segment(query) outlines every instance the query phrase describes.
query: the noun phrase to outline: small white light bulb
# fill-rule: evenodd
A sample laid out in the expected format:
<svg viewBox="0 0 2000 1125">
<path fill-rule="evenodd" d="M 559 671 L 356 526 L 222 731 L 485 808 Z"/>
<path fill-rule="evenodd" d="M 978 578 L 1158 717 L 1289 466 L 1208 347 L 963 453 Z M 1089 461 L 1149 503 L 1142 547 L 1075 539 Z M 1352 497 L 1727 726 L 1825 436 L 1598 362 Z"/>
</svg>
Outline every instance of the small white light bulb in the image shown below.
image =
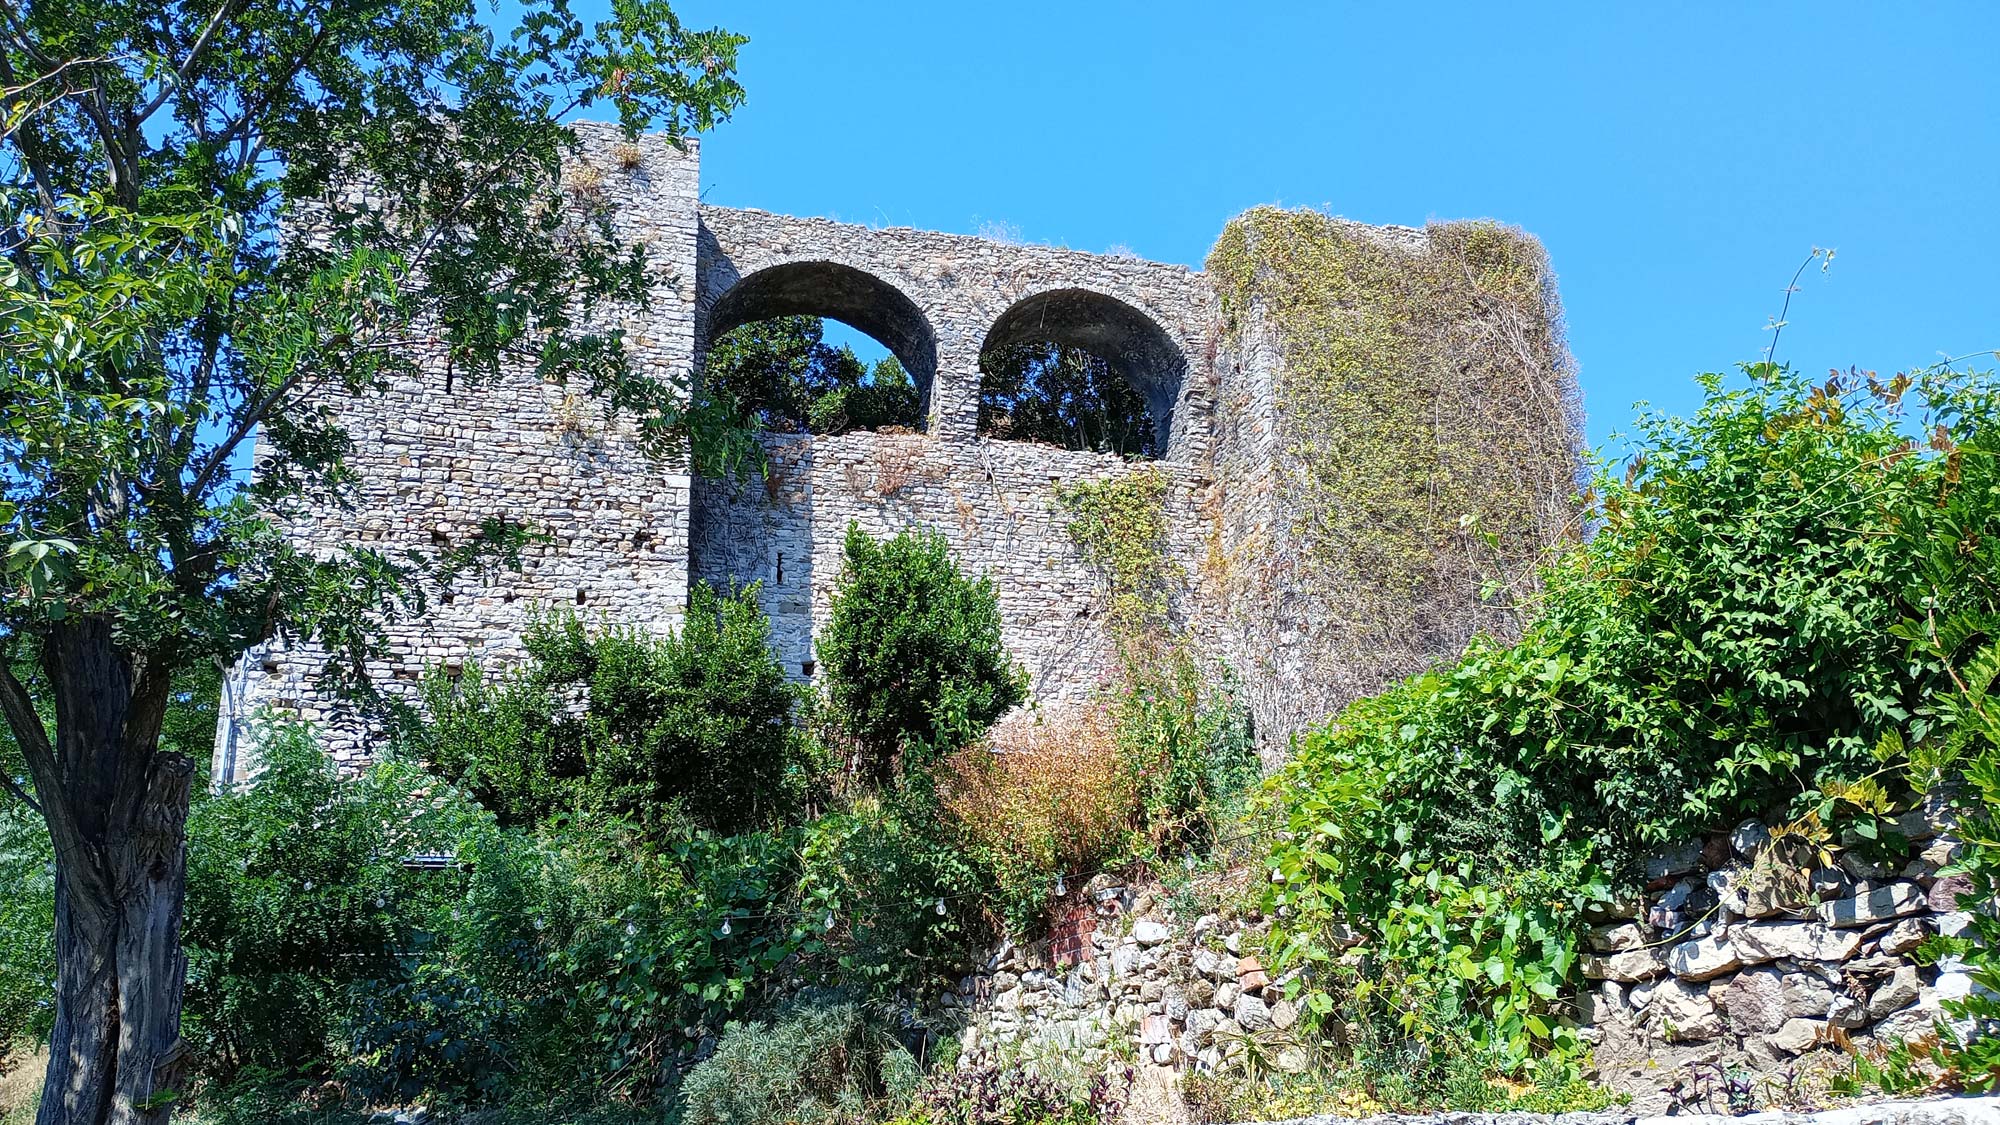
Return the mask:
<svg viewBox="0 0 2000 1125">
<path fill-rule="evenodd" d="M 725 916 L 720 928 L 720 934 L 725 937 L 729 936 L 732 931 L 731 920 Z"/>
<path fill-rule="evenodd" d="M 941 896 L 936 902 L 935 909 L 935 913 L 940 916 L 944 916 L 947 912 L 944 900 Z"/>
</svg>

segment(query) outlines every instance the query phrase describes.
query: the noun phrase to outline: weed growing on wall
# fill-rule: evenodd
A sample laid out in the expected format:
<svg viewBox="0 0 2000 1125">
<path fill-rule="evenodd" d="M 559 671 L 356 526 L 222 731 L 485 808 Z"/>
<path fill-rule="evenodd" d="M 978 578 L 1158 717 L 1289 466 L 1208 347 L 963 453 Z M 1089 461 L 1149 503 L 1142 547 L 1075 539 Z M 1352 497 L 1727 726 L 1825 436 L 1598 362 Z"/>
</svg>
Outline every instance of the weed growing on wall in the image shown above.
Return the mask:
<svg viewBox="0 0 2000 1125">
<path fill-rule="evenodd" d="M 1263 207 L 1232 220 L 1206 264 L 1221 290 L 1227 331 L 1240 349 L 1251 332 L 1273 332 L 1282 360 L 1276 382 L 1281 466 L 1272 500 L 1285 531 L 1246 562 L 1251 581 L 1238 603 L 1269 626 L 1304 630 L 1303 698 L 1271 701 L 1273 708 L 1300 722 L 1314 721 L 1385 680 L 1454 654 L 1476 632 L 1510 633 L 1533 586 L 1534 566 L 1552 544 L 1575 539 L 1581 415 L 1572 364 L 1563 345 L 1553 276 L 1540 245 L 1518 230 L 1484 222 L 1445 223 L 1401 234 L 1355 225 L 1317 212 Z"/>
<path fill-rule="evenodd" d="M 1144 659 L 1169 640 L 1171 603 L 1174 592 L 1185 582 L 1185 576 L 1166 551 L 1167 524 L 1164 504 L 1168 489 L 1168 478 L 1158 468 L 1147 468 L 1096 480 L 1056 486 L 1055 502 L 1067 517 L 1065 529 L 1088 563 L 1103 576 L 1107 589 L 1109 630 L 1127 664 Z"/>
</svg>

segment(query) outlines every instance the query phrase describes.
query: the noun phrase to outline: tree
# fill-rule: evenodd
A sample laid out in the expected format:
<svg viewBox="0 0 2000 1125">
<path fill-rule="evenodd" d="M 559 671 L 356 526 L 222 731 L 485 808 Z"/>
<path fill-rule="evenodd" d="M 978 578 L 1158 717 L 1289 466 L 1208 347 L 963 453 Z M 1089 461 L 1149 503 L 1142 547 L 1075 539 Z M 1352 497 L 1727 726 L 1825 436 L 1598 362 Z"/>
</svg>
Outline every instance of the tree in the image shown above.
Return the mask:
<svg viewBox="0 0 2000 1125">
<path fill-rule="evenodd" d="M 1103 357 L 1073 346 L 1050 343 L 1033 343 L 1004 347 L 981 355 L 979 432 L 999 439 L 1041 442 L 1072 450 L 1115 453 L 1126 458 L 1155 458 L 1161 455 L 1150 409 L 1143 395 Z"/>
<path fill-rule="evenodd" d="M 1026 699 L 1026 676 L 1011 661 L 1002 641 L 996 595 L 990 578 L 969 579 L 956 568 L 943 535 L 926 529 L 911 530 L 879 543 L 851 524 L 845 542 L 845 559 L 825 632 L 817 644 L 833 716 L 856 752 L 858 771 L 877 784 L 889 781 L 917 755 L 927 758 L 957 749 L 981 735 L 1002 714 Z"/>
<path fill-rule="evenodd" d="M 825 344 L 823 320 L 809 316 L 785 316 L 742 325 L 718 337 L 706 356 L 704 378 L 707 389 L 720 400 L 732 402 L 743 420 L 777 431 L 831 434 L 896 425 L 914 428 L 921 424 L 919 395 L 913 380 L 894 356 L 884 356 L 869 367 L 849 347 Z"/>
<path fill-rule="evenodd" d="M 40 1125 L 165 1121 L 182 1091 L 186 1049 L 179 1037 L 186 818 L 194 761 L 159 744 L 174 683 L 188 668 L 229 661 L 278 630 L 329 649 L 329 678 L 356 688 L 387 617 L 422 609 L 421 577 L 446 581 L 480 554 L 506 556 L 522 529 L 490 525 L 479 545 L 436 559 L 393 558 L 363 549 L 313 556 L 287 546 L 271 521 L 307 499 L 339 496 L 348 440 L 321 405 L 329 395 L 366 393 L 431 352 L 471 378 L 513 363 L 583 385 L 662 448 L 694 435 L 697 457 L 743 448 L 714 412 L 629 367 L 617 332 L 595 328 L 607 303 L 642 304 L 651 265 L 600 221 L 579 220 L 559 204 L 559 165 L 576 140 L 564 117 L 606 103 L 629 132 L 655 123 L 676 137 L 712 125 L 741 101 L 733 70 L 739 36 L 683 28 L 661 0 L 616 0 L 610 21 L 587 28 L 562 0 L 529 0 L 511 39 L 483 27 L 470 0 L 335 0 L 308 9 L 271 0 L 170 0 L 148 4 L 0 0 L 0 339 L 0 549 L 7 591 L 0 605 L 0 708 L 25 761 L 28 782 L 0 781 L 41 815 L 56 854 L 57 1013 Z M 364 183 L 380 206 L 329 215 L 325 238 L 280 248 L 280 221 L 337 183 Z M 258 431 L 266 454 L 253 482 L 239 482 L 248 440 Z"/>
</svg>

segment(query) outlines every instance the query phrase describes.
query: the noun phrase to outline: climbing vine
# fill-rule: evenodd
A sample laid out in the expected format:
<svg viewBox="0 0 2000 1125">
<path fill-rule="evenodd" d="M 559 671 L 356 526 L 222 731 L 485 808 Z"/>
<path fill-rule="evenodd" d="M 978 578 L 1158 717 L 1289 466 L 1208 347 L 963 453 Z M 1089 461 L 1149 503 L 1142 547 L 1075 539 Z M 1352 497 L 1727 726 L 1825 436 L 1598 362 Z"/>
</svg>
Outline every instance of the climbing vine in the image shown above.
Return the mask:
<svg viewBox="0 0 2000 1125">
<path fill-rule="evenodd" d="M 1168 479 L 1155 467 L 1105 479 L 1057 486 L 1056 503 L 1069 517 L 1065 528 L 1090 565 L 1099 570 L 1108 585 L 1109 627 L 1127 662 L 1137 658 L 1136 651 L 1162 639 L 1167 628 L 1173 586 L 1185 576 L 1168 554 L 1165 507 Z"/>
<path fill-rule="evenodd" d="M 1551 544 L 1573 535 L 1580 462 L 1579 401 L 1546 255 L 1532 237 L 1492 222 L 1454 222 L 1403 232 L 1366 227 L 1312 211 L 1264 208 L 1242 214 L 1227 227 L 1206 265 L 1221 290 L 1226 333 L 1241 355 L 1253 351 L 1249 333 L 1269 332 L 1282 359 L 1274 380 L 1281 470 L 1272 497 L 1281 529 L 1269 549 L 1284 556 L 1258 560 L 1266 589 L 1250 603 L 1287 616 L 1314 632 L 1306 682 L 1330 687 L 1332 698 L 1299 702 L 1319 716 L 1383 681 L 1453 654 L 1476 632 L 1513 633 L 1519 606 L 1532 591 L 1534 564 Z"/>
</svg>

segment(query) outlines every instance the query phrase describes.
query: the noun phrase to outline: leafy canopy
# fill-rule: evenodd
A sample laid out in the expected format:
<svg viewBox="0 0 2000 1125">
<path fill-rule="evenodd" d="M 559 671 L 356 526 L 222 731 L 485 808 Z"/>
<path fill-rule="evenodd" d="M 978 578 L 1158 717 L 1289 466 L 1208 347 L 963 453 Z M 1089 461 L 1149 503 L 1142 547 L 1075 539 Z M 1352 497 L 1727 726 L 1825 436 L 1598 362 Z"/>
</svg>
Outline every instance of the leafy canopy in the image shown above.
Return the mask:
<svg viewBox="0 0 2000 1125">
<path fill-rule="evenodd" d="M 774 431 L 834 434 L 896 426 L 914 429 L 922 425 L 919 390 L 895 356 L 886 356 L 867 366 L 848 347 L 825 344 L 823 320 L 809 316 L 785 316 L 742 325 L 716 339 L 707 354 L 703 378 L 706 392 L 733 405 L 743 420 Z"/>
</svg>

